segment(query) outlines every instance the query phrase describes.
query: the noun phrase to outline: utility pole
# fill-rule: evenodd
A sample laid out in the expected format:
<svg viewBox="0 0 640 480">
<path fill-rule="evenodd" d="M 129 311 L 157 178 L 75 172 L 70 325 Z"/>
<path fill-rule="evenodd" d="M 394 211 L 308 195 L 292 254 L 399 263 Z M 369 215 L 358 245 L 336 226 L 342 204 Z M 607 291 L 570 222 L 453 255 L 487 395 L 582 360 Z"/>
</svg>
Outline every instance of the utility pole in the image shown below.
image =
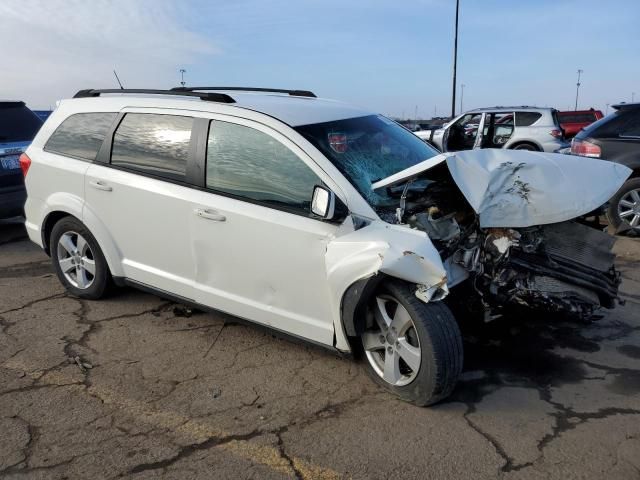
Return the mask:
<svg viewBox="0 0 640 480">
<path fill-rule="evenodd" d="M 608 102 L 606 105 L 605 116 L 608 114 L 608 109 L 610 105 Z"/>
<path fill-rule="evenodd" d="M 576 95 L 575 106 L 574 110 L 577 111 L 578 101 L 579 94 L 580 80 L 581 75 L 583 72 L 583 70 L 582 69 L 578 69 L 577 72 L 578 75 L 576 87 Z"/>
<path fill-rule="evenodd" d="M 451 116 L 452 118 L 455 117 L 456 90 L 457 56 L 458 34 L 459 8 L 459 0 L 456 0 L 455 30 L 454 39 L 454 47 L 453 70 L 452 93 Z"/>
<path fill-rule="evenodd" d="M 463 107 L 463 100 L 465 84 L 463 82 L 461 85 L 460 108 L 460 113 L 462 113 L 464 112 Z"/>
<path fill-rule="evenodd" d="M 181 79 L 180 83 L 183 88 L 186 84 L 184 80 L 184 75 L 186 72 L 186 70 L 184 69 L 180 69 L 179 71 L 181 75 Z"/>
</svg>

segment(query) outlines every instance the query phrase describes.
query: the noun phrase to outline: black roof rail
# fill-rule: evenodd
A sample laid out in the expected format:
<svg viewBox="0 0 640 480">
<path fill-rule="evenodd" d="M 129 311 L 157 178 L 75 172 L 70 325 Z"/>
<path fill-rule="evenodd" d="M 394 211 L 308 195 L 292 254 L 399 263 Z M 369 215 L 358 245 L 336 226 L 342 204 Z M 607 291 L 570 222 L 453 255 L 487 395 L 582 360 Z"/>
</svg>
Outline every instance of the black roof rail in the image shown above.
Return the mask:
<svg viewBox="0 0 640 480">
<path fill-rule="evenodd" d="M 235 100 L 227 94 L 219 93 L 212 93 L 185 91 L 150 89 L 85 89 L 77 92 L 73 98 L 79 98 L 98 97 L 102 94 L 151 94 L 177 96 L 184 96 L 200 98 L 201 100 L 225 103 L 235 103 Z"/>
<path fill-rule="evenodd" d="M 235 91 L 258 92 L 281 93 L 285 93 L 294 96 L 317 98 L 317 97 L 313 92 L 306 90 L 290 90 L 286 89 L 264 88 L 240 87 L 173 87 L 172 91 L 182 92 L 205 91 Z"/>
</svg>

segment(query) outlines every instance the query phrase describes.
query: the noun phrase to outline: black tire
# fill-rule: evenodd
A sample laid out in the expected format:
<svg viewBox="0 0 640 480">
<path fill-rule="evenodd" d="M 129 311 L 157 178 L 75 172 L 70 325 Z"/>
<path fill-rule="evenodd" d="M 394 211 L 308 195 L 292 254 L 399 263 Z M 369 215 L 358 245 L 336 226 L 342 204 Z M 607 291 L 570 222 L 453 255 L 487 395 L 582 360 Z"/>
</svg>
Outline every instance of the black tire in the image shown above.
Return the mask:
<svg viewBox="0 0 640 480">
<path fill-rule="evenodd" d="M 100 248 L 95 238 L 82 222 L 74 217 L 69 216 L 61 219 L 53 226 L 50 238 L 50 249 L 52 264 L 60 281 L 71 294 L 79 298 L 95 300 L 101 298 L 109 293 L 113 284 L 110 271 L 108 265 Z M 91 283 L 85 288 L 79 288 L 71 283 L 62 270 L 60 263 L 58 252 L 58 246 L 60 238 L 66 234 L 74 234 L 74 233 L 82 236 L 86 241 L 89 247 L 89 252 L 95 264 L 95 274 L 92 275 Z"/>
<path fill-rule="evenodd" d="M 636 234 L 640 234 L 640 224 L 634 228 L 630 226 L 629 222 L 622 219 L 619 214 L 619 207 L 621 200 L 631 192 L 635 190 L 640 192 L 640 178 L 631 178 L 625 182 L 615 195 L 610 199 L 607 214 L 608 219 L 610 223 L 616 231 L 625 225 Z"/>
<path fill-rule="evenodd" d="M 534 145 L 535 144 L 527 143 L 521 143 L 511 148 L 514 150 L 538 151 L 540 151 L 541 150 Z"/>
<path fill-rule="evenodd" d="M 366 353 L 363 357 L 367 371 L 375 383 L 404 400 L 419 406 L 431 405 L 445 398 L 451 394 L 461 373 L 463 364 L 463 344 L 459 327 L 449 308 L 441 301 L 425 304 L 415 296 L 415 285 L 400 281 L 391 280 L 382 284 L 381 288 L 371 300 L 368 322 L 370 328 L 372 321 L 372 309 L 375 308 L 376 297 L 380 295 L 390 296 L 405 308 L 409 314 L 419 340 L 419 347 L 421 354 L 421 362 L 417 373 L 410 383 L 400 386 L 393 385 L 384 380 L 376 371 Z"/>
</svg>

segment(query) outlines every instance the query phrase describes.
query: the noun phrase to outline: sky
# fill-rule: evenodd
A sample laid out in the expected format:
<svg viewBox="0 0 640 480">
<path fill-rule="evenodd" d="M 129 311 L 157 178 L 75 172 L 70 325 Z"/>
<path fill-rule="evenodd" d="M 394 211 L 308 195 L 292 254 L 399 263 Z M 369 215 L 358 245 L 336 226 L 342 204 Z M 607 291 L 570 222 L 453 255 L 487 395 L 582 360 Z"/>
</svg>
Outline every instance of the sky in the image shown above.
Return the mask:
<svg viewBox="0 0 640 480">
<path fill-rule="evenodd" d="M 0 78 L 0 98 L 25 100 L 32 109 L 51 108 L 58 99 L 69 97 L 82 88 L 117 88 L 112 70 L 116 69 L 125 88 L 167 88 L 179 85 L 182 68 L 188 85 L 274 87 L 312 90 L 319 96 L 338 99 L 395 117 L 426 118 L 450 114 L 455 0 L 90 0 L 1 0 L 0 5 L 0 56 L 3 66 Z M 455 112 L 460 111 L 460 84 L 465 84 L 462 109 L 501 105 L 532 105 L 571 109 L 575 102 L 577 70 L 582 68 L 579 108 L 600 107 L 631 99 L 633 91 L 640 101 L 640 0 L 460 0 L 458 63 L 458 99 Z"/>
</svg>

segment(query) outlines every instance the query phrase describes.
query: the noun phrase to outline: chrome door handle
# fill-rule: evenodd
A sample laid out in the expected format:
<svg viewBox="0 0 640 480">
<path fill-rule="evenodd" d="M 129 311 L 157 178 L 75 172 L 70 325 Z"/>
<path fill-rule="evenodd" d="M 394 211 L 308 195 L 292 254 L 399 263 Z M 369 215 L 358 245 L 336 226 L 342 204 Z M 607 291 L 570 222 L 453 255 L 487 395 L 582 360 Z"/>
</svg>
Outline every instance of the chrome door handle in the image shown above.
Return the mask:
<svg viewBox="0 0 640 480">
<path fill-rule="evenodd" d="M 113 190 L 114 189 L 110 186 L 101 181 L 90 181 L 89 184 L 94 188 L 105 191 L 109 192 Z"/>
<path fill-rule="evenodd" d="M 220 222 L 224 222 L 226 219 L 226 217 L 214 210 L 203 209 L 201 208 L 196 208 L 194 211 L 197 216 L 207 219 Z"/>
</svg>

